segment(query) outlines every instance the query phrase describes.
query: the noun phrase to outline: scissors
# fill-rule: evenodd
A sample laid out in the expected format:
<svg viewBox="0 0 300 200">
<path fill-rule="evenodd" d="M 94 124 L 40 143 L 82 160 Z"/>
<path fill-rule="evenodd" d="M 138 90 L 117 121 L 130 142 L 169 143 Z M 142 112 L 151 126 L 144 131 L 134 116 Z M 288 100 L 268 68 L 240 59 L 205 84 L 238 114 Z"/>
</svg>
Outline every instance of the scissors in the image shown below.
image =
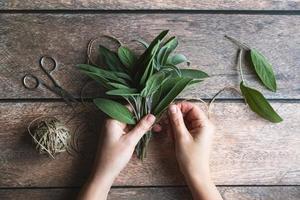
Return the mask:
<svg viewBox="0 0 300 200">
<path fill-rule="evenodd" d="M 41 69 L 47 76 L 51 81 L 52 82 L 52 86 L 51 86 L 47 84 L 41 79 L 36 76 L 31 74 L 27 74 L 23 77 L 22 81 L 23 85 L 26 89 L 33 90 L 37 89 L 40 85 L 42 85 L 52 92 L 63 98 L 65 102 L 69 105 L 73 105 L 70 103 L 78 101 L 69 93 L 60 86 L 52 76 L 51 73 L 56 69 L 57 65 L 57 63 L 55 59 L 49 56 L 42 56 L 39 61 L 39 65 Z M 46 69 L 44 64 L 45 60 L 47 60 L 51 61 L 52 65 L 52 66 L 48 67 L 51 69 Z M 29 84 L 28 81 L 34 82 L 32 83 L 34 84 Z"/>
</svg>

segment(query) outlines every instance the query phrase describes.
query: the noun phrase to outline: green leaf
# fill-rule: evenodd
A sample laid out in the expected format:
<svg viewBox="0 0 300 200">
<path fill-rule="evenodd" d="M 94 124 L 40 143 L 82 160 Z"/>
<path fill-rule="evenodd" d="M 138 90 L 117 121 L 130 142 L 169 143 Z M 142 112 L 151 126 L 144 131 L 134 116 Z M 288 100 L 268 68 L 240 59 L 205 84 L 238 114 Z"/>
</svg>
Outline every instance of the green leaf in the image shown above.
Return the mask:
<svg viewBox="0 0 300 200">
<path fill-rule="evenodd" d="M 127 85 L 127 83 L 124 79 L 120 77 L 121 74 L 124 75 L 125 78 L 126 74 L 120 72 L 116 73 L 115 73 L 111 71 L 105 70 L 91 65 L 85 64 L 79 64 L 77 65 L 76 65 L 80 70 L 87 74 L 91 76 L 97 76 L 106 79 L 113 80 L 117 82 L 122 83 L 126 85 Z"/>
<path fill-rule="evenodd" d="M 139 95 L 138 90 L 134 88 L 124 88 L 120 89 L 116 89 L 107 91 L 106 94 L 110 95 L 119 96 L 134 96 Z"/>
<path fill-rule="evenodd" d="M 152 75 L 154 68 L 154 59 L 157 52 L 159 48 L 160 42 L 159 40 L 157 43 L 152 50 L 152 51 L 149 57 L 148 63 L 142 76 L 139 83 L 140 85 L 144 85 L 149 77 Z"/>
<path fill-rule="evenodd" d="M 203 79 L 209 77 L 208 74 L 200 70 L 192 69 L 181 69 L 180 68 L 181 74 L 183 77 L 187 77 L 195 79 Z"/>
<path fill-rule="evenodd" d="M 252 64 L 253 64 L 255 71 L 262 82 L 267 88 L 274 92 L 276 92 L 277 87 L 276 82 L 275 76 L 273 71 L 272 66 L 267 60 L 261 53 L 254 49 L 251 49 L 250 52 Z"/>
<path fill-rule="evenodd" d="M 169 65 L 164 66 L 162 70 L 166 70 L 169 74 L 173 75 L 182 76 L 181 71 L 176 65 L 169 64 Z M 176 73 L 176 74 L 174 73 L 175 71 Z"/>
<path fill-rule="evenodd" d="M 132 79 L 128 74 L 121 72 L 113 72 L 115 75 L 121 78 L 125 79 L 129 81 L 132 81 Z"/>
<path fill-rule="evenodd" d="M 95 99 L 94 98 L 94 102 L 98 108 L 108 115 L 112 118 L 124 123 L 129 124 L 135 124 L 136 122 L 134 117 L 127 107 L 115 101 L 107 99 L 99 98 Z"/>
<path fill-rule="evenodd" d="M 276 112 L 268 102 L 262 94 L 258 91 L 249 87 L 245 86 L 243 82 L 240 83 L 240 88 L 243 96 L 244 96 L 246 102 L 249 106 L 252 111 L 256 113 L 263 118 L 275 123 L 278 123 L 284 120 L 276 113 Z"/>
<path fill-rule="evenodd" d="M 159 116 L 169 105 L 178 95 L 178 94 L 182 92 L 187 85 L 189 84 L 192 79 L 190 78 L 188 78 L 182 77 L 174 86 L 168 85 L 169 88 L 172 88 L 167 94 L 159 103 L 155 108 L 153 112 L 155 116 L 156 115 Z"/>
<path fill-rule="evenodd" d="M 111 86 L 116 89 L 128 89 L 129 87 L 125 85 L 118 83 L 108 82 L 107 84 Z"/>
<path fill-rule="evenodd" d="M 176 37 L 171 37 L 159 50 L 157 54 L 157 58 L 156 60 L 160 68 L 166 65 L 168 59 L 170 54 L 175 50 L 178 44 L 178 41 Z"/>
<path fill-rule="evenodd" d="M 169 64 L 175 65 L 180 64 L 185 62 L 189 65 L 190 64 L 186 57 L 182 54 L 177 54 L 173 55 L 174 56 L 168 58 L 166 63 Z"/>
<path fill-rule="evenodd" d="M 99 45 L 99 52 L 100 56 L 103 60 L 106 65 L 107 65 L 108 69 L 112 70 L 113 71 L 124 71 L 124 68 L 117 55 L 113 52 L 105 47 L 101 45 Z"/>
<path fill-rule="evenodd" d="M 168 47 L 164 46 L 161 48 L 160 48 L 157 54 L 156 61 L 158 64 L 160 69 L 162 66 L 164 66 L 163 61 L 165 56 L 166 56 L 168 49 Z"/>
<path fill-rule="evenodd" d="M 202 82 L 204 80 L 202 79 L 194 79 L 188 84 L 191 85 Z"/>
<path fill-rule="evenodd" d="M 142 90 L 141 94 L 143 97 L 150 96 L 155 92 L 157 91 L 164 81 L 165 75 L 163 72 L 158 72 L 154 74 L 147 80 L 145 88 Z"/>
<path fill-rule="evenodd" d="M 135 71 L 136 72 L 135 77 L 135 81 L 137 84 L 144 85 L 147 77 L 148 78 L 150 74 L 151 76 L 151 69 L 153 69 L 153 65 L 156 64 L 152 61 L 156 53 L 159 48 L 160 41 L 165 37 L 168 32 L 168 30 L 164 30 L 166 31 L 163 31 L 153 40 L 149 46 L 145 51 L 139 58 L 134 67 L 133 71 Z"/>
<path fill-rule="evenodd" d="M 108 89 L 112 89 L 111 85 L 107 84 L 109 83 L 109 80 L 108 80 L 103 77 L 96 75 L 94 75 L 96 74 L 91 72 L 85 71 L 80 70 L 82 71 L 82 72 L 86 74 L 97 82 L 99 83 L 104 87 Z"/>
<path fill-rule="evenodd" d="M 171 37 L 168 41 L 165 42 L 164 46 L 168 47 L 169 48 L 171 52 L 175 50 L 176 49 L 178 45 L 178 41 L 176 37 L 175 36 Z"/>
<path fill-rule="evenodd" d="M 120 59 L 124 66 L 125 65 L 127 68 L 131 69 L 133 68 L 135 63 L 137 60 L 137 59 L 134 53 L 128 48 L 126 47 L 122 46 L 118 48 L 118 55 Z"/>
<path fill-rule="evenodd" d="M 160 101 L 161 96 L 162 92 L 162 88 L 160 88 L 162 87 L 158 88 L 158 90 L 152 94 L 151 105 L 152 108 L 155 108 L 158 104 Z"/>
<path fill-rule="evenodd" d="M 174 85 L 182 79 L 182 77 L 175 76 L 177 77 L 168 76 L 167 78 L 161 86 L 161 94 L 162 96 L 166 96 L 170 90 L 174 87 Z"/>
<path fill-rule="evenodd" d="M 141 39 L 136 39 L 132 41 L 136 41 L 142 45 L 146 48 L 150 47 L 149 46 L 149 44 L 143 40 Z"/>
</svg>

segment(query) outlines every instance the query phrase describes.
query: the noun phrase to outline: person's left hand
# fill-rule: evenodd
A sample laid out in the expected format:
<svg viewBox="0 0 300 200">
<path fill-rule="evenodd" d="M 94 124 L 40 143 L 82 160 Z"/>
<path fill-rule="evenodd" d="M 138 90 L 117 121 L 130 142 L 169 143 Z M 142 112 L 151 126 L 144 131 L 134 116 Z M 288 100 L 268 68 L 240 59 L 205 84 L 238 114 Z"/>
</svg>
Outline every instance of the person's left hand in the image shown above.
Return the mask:
<svg viewBox="0 0 300 200">
<path fill-rule="evenodd" d="M 103 128 L 93 170 L 89 180 L 81 192 L 80 199 L 89 199 L 87 200 L 96 199 L 106 199 L 109 190 L 114 180 L 129 161 L 131 157 L 138 142 L 146 132 L 150 130 L 152 126 L 155 121 L 155 116 L 148 114 L 141 119 L 136 126 L 129 130 L 130 127 L 125 124 L 113 119 L 107 119 Z"/>
<path fill-rule="evenodd" d="M 150 130 L 155 120 L 155 116 L 149 114 L 144 117 L 139 121 L 137 125 L 130 130 L 128 126 L 125 124 L 113 119 L 107 119 L 102 133 L 102 139 L 100 142 L 95 163 L 95 169 L 96 173 L 105 174 L 115 178 L 126 165 L 129 161 L 131 157 L 138 142 L 146 132 Z"/>
</svg>

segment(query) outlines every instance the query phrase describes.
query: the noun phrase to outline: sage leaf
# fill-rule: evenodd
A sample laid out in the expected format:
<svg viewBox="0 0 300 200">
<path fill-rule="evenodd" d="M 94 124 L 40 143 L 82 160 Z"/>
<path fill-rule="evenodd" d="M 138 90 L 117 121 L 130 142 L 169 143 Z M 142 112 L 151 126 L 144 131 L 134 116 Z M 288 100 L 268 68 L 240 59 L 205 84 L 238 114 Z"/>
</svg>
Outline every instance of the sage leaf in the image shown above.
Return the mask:
<svg viewBox="0 0 300 200">
<path fill-rule="evenodd" d="M 142 90 L 141 95 L 145 97 L 147 96 L 151 96 L 154 92 L 156 92 L 163 83 L 164 82 L 165 74 L 162 72 L 158 72 L 154 74 L 147 80 L 145 88 Z"/>
<path fill-rule="evenodd" d="M 129 87 L 125 85 L 118 83 L 108 82 L 107 84 L 111 86 L 116 89 L 128 89 Z"/>
<path fill-rule="evenodd" d="M 119 96 L 134 96 L 139 95 L 138 90 L 134 88 L 124 88 L 120 89 L 116 89 L 107 91 L 106 94 L 110 95 Z"/>
<path fill-rule="evenodd" d="M 261 53 L 254 49 L 251 49 L 250 52 L 251 60 L 254 67 L 256 73 L 264 85 L 269 89 L 275 93 L 277 88 L 275 76 L 273 71 L 272 66 L 267 60 Z"/>
<path fill-rule="evenodd" d="M 157 106 L 160 101 L 161 96 L 162 92 L 162 88 L 161 87 L 153 93 L 151 97 L 151 105 L 152 103 L 151 107 L 154 108 Z"/>
<path fill-rule="evenodd" d="M 136 41 L 146 48 L 150 47 L 149 46 L 149 44 L 145 41 L 142 39 L 136 39 L 132 41 Z"/>
<path fill-rule="evenodd" d="M 120 73 L 115 73 L 111 71 L 105 70 L 91 65 L 85 64 L 80 64 L 76 65 L 81 71 L 91 76 L 97 76 L 103 78 L 103 80 L 106 79 L 113 80 L 117 82 L 122 83 L 126 85 L 128 83 L 121 77 L 121 73 L 123 77 L 131 78 L 129 76 L 124 73 L 118 72 Z"/>
<path fill-rule="evenodd" d="M 157 54 L 156 61 L 158 64 L 160 69 L 163 65 L 164 67 L 164 65 L 163 61 L 165 56 L 166 56 L 168 49 L 169 48 L 165 46 L 161 48 L 160 49 Z"/>
<path fill-rule="evenodd" d="M 97 107 L 112 118 L 124 123 L 129 124 L 135 124 L 136 122 L 134 117 L 127 107 L 115 101 L 107 99 L 99 98 L 95 99 L 94 98 L 94 102 Z"/>
<path fill-rule="evenodd" d="M 162 49 L 165 48 L 166 48 L 163 53 L 163 55 L 160 59 L 160 63 L 162 66 L 166 65 L 167 61 L 167 60 L 172 52 L 175 50 L 178 45 L 178 41 L 176 37 L 171 37 L 164 45 Z"/>
<path fill-rule="evenodd" d="M 137 60 L 136 56 L 135 55 L 131 50 L 124 46 L 120 46 L 118 49 L 118 55 L 120 59 L 123 64 L 124 65 L 128 68 L 131 69 L 133 68 L 135 63 Z"/>
<path fill-rule="evenodd" d="M 168 76 L 167 78 L 161 86 L 161 94 L 162 96 L 166 96 L 170 90 L 174 87 L 174 85 L 182 79 L 182 77 L 176 76 L 177 77 Z"/>
<path fill-rule="evenodd" d="M 164 46 L 169 48 L 171 52 L 175 50 L 176 49 L 178 45 L 178 41 L 176 37 L 174 36 L 172 37 L 167 41 L 165 42 Z"/>
<path fill-rule="evenodd" d="M 156 53 L 159 48 L 160 43 L 167 34 L 168 32 L 168 30 L 164 30 L 153 40 L 149 46 L 145 51 L 139 58 L 134 67 L 133 71 L 136 71 L 135 78 L 136 81 L 134 81 L 140 84 L 140 85 L 144 85 L 145 83 L 145 78 L 150 74 L 152 74 L 148 72 L 151 72 L 151 69 L 149 69 L 150 65 L 153 70 L 153 64 L 152 60 L 153 60 Z"/>
<path fill-rule="evenodd" d="M 244 85 L 243 80 L 240 84 L 240 88 L 243 96 L 244 96 L 246 102 L 249 106 L 252 111 L 256 113 L 263 118 L 268 120 L 274 123 L 278 123 L 284 120 L 276 113 L 276 112 L 268 102 L 262 94 L 258 91 L 252 88 L 248 87 Z"/>
<path fill-rule="evenodd" d="M 155 108 L 153 112 L 155 116 L 156 115 L 159 116 L 169 105 L 177 96 L 180 92 L 181 93 L 184 89 L 189 83 L 189 82 L 193 79 L 189 78 L 182 77 L 172 88 L 167 94 L 159 103 Z"/>
<path fill-rule="evenodd" d="M 175 73 L 173 72 L 176 72 L 177 75 L 180 76 L 182 75 L 180 69 L 175 65 L 170 64 L 166 66 L 164 66 L 162 70 L 166 70 L 170 74 L 174 75 Z"/>
<path fill-rule="evenodd" d="M 183 77 L 187 77 L 195 79 L 203 79 L 209 77 L 208 74 L 201 70 L 193 69 L 180 69 L 181 74 Z"/>
<path fill-rule="evenodd" d="M 99 45 L 99 52 L 100 56 L 103 60 L 107 67 L 109 69 L 113 71 L 124 71 L 124 68 L 117 55 L 113 52 L 105 47 L 101 45 Z"/>
<path fill-rule="evenodd" d="M 182 54 L 176 54 L 168 58 L 166 63 L 169 64 L 175 65 L 180 64 L 185 62 L 189 65 L 190 64 L 186 57 Z"/>
<path fill-rule="evenodd" d="M 150 55 L 149 58 L 148 63 L 142 76 L 139 83 L 140 85 L 144 85 L 147 79 L 152 75 L 154 68 L 154 59 L 157 52 L 159 48 L 160 42 L 159 40 L 152 50 Z"/>
<path fill-rule="evenodd" d="M 108 89 L 112 89 L 111 85 L 107 84 L 109 83 L 109 80 L 108 80 L 103 77 L 95 75 L 95 73 L 90 72 L 86 71 L 82 71 L 81 69 L 81 71 L 93 79 L 97 82 L 99 83 L 104 87 Z"/>
</svg>

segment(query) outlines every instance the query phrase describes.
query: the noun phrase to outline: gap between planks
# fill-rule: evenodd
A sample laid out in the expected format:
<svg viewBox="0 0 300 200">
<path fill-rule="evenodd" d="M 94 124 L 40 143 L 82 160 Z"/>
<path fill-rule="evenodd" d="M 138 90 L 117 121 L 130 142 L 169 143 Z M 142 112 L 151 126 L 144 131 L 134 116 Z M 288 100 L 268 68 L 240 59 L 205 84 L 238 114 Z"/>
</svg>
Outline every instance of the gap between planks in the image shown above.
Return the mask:
<svg viewBox="0 0 300 200">
<path fill-rule="evenodd" d="M 31 103 L 40 102 L 51 103 L 51 102 L 55 103 L 60 102 L 64 102 L 64 100 L 60 98 L 20 98 L 16 99 L 0 99 L 0 103 Z M 244 101 L 243 99 L 229 98 L 216 98 L 214 102 L 237 103 L 243 103 Z M 288 99 L 290 98 L 282 99 L 276 99 L 278 98 L 272 99 L 267 99 L 269 102 L 288 103 L 300 103 L 300 99 Z M 183 101 L 185 100 L 190 102 L 201 103 L 202 101 L 198 99 L 191 98 L 187 99 L 179 98 L 175 100 L 178 101 Z M 81 99 L 85 102 L 92 102 L 94 98 L 87 98 L 79 99 L 81 98 L 74 98 L 79 102 L 77 103 L 81 103 Z M 213 99 L 210 98 L 203 98 L 202 100 L 208 103 Z"/>
<path fill-rule="evenodd" d="M 137 10 L 99 10 L 86 9 L 70 10 L 63 9 L 49 10 L 6 10 L 0 9 L 0 14 L 56 14 L 119 14 L 174 14 L 226 14 L 230 15 L 234 14 L 243 15 L 300 15 L 300 10 L 161 10 L 157 9 Z"/>
<path fill-rule="evenodd" d="M 113 186 L 110 188 L 115 189 L 129 189 L 156 188 L 187 188 L 187 186 L 185 185 L 149 185 L 135 186 L 125 185 L 123 186 Z M 23 190 L 32 189 L 38 189 L 36 190 L 43 189 L 78 189 L 82 187 L 72 186 L 66 186 L 64 187 L 0 187 L 0 190 L 8 190 L 25 189 Z M 218 187 L 230 187 L 234 188 L 235 187 L 299 187 L 300 190 L 300 184 L 281 185 L 250 185 L 244 184 L 246 185 L 215 185 Z"/>
</svg>

